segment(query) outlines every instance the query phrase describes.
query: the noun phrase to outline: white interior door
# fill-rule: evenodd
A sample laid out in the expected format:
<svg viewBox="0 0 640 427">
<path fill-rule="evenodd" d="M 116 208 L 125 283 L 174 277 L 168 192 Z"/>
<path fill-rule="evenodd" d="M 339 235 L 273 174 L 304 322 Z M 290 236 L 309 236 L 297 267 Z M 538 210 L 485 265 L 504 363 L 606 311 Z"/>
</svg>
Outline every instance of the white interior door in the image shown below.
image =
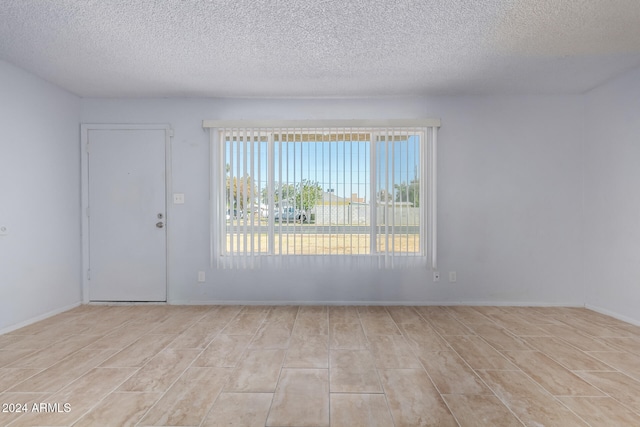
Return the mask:
<svg viewBox="0 0 640 427">
<path fill-rule="evenodd" d="M 87 135 L 88 193 L 88 275 L 89 301 L 166 301 L 166 182 L 165 153 L 166 135 L 164 129 L 89 129 Z"/>
</svg>

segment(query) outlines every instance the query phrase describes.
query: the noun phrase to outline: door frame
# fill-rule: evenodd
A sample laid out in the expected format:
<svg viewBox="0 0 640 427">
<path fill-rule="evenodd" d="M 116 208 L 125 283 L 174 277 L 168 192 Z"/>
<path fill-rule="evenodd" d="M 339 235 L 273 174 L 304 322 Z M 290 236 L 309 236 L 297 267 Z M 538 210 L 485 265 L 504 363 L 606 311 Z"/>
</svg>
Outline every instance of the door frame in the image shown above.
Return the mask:
<svg viewBox="0 0 640 427">
<path fill-rule="evenodd" d="M 89 273 L 89 210 L 89 165 L 88 153 L 89 131 L 96 130 L 163 130 L 165 134 L 165 203 L 166 209 L 165 222 L 168 226 L 165 236 L 166 278 L 166 287 L 167 303 L 169 301 L 170 277 L 169 273 L 170 265 L 169 260 L 170 244 L 171 208 L 172 181 L 171 164 L 171 137 L 173 137 L 173 130 L 169 124 L 121 124 L 81 123 L 81 218 L 82 228 L 81 232 L 82 240 L 82 268 L 81 272 L 82 280 L 82 300 L 84 304 L 89 303 L 90 286 Z"/>
</svg>

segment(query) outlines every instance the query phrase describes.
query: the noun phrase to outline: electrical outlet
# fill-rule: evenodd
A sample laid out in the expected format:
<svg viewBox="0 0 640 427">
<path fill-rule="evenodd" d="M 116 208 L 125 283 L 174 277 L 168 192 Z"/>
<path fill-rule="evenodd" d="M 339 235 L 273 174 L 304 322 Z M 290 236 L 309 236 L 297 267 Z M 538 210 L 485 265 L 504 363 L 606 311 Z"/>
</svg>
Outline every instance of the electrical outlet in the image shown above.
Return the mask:
<svg viewBox="0 0 640 427">
<path fill-rule="evenodd" d="M 450 271 L 449 274 L 449 282 L 452 283 L 456 282 L 457 280 L 457 276 L 456 271 Z"/>
<path fill-rule="evenodd" d="M 433 273 L 433 280 L 434 282 L 438 282 L 440 280 L 440 276 L 439 272 L 435 271 Z"/>
<path fill-rule="evenodd" d="M 201 282 L 205 282 L 205 272 L 203 271 L 198 271 L 198 282 L 203 283 Z"/>
</svg>

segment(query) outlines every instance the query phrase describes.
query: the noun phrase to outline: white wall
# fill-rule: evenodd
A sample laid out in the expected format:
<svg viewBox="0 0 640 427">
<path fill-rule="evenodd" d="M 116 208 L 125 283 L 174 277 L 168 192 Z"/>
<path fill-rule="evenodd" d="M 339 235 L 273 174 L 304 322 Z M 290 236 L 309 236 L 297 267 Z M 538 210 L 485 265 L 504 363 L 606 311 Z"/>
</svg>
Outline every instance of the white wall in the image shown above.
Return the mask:
<svg viewBox="0 0 640 427">
<path fill-rule="evenodd" d="M 585 132 L 585 180 L 584 189 L 585 211 L 585 271 L 588 305 L 595 308 L 627 319 L 640 325 L 640 69 L 637 69 L 585 95 L 587 106 Z"/>
<path fill-rule="evenodd" d="M 582 125 L 583 111 L 581 97 L 459 97 L 440 98 L 321 100 L 154 99 L 140 100 L 85 99 L 81 101 L 81 121 L 85 123 L 170 123 L 176 132 L 173 141 L 173 192 L 186 193 L 186 204 L 171 206 L 169 300 L 174 303 L 223 301 L 280 302 L 286 301 L 352 303 L 367 302 L 527 304 L 582 305 L 585 297 L 581 279 L 581 138 L 577 131 Z M 201 128 L 202 119 L 288 119 L 413 118 L 438 117 L 442 119 L 439 141 L 439 236 L 441 283 L 433 284 L 429 271 L 368 271 L 218 271 L 209 269 L 209 158 L 208 133 Z M 206 271 L 207 281 L 203 286 L 196 283 L 198 269 Z M 458 283 L 447 284 L 448 270 L 457 270 Z"/>
<path fill-rule="evenodd" d="M 0 237 L 0 331 L 11 329 L 21 324 L 73 306 L 81 301 L 80 258 L 80 214 L 79 113 L 80 103 L 78 98 L 4 61 L 0 61 L 0 128 L 2 132 L 0 139 L 0 227 L 7 227 L 7 234 Z"/>
</svg>

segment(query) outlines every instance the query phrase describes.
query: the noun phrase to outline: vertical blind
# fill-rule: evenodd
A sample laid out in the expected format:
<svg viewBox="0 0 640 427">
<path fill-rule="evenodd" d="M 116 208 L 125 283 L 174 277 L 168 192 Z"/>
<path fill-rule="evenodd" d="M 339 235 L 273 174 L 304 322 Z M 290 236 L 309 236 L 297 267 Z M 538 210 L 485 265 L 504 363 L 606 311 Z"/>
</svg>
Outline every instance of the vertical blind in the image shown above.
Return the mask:
<svg viewBox="0 0 640 427">
<path fill-rule="evenodd" d="M 251 268 L 267 265 L 342 265 L 390 268 L 414 265 L 436 267 L 435 215 L 436 189 L 435 163 L 437 120 L 389 121 L 382 124 L 347 122 L 310 122 L 260 123 L 220 121 L 205 121 L 203 125 L 211 132 L 211 252 L 213 265 L 218 268 Z"/>
</svg>

